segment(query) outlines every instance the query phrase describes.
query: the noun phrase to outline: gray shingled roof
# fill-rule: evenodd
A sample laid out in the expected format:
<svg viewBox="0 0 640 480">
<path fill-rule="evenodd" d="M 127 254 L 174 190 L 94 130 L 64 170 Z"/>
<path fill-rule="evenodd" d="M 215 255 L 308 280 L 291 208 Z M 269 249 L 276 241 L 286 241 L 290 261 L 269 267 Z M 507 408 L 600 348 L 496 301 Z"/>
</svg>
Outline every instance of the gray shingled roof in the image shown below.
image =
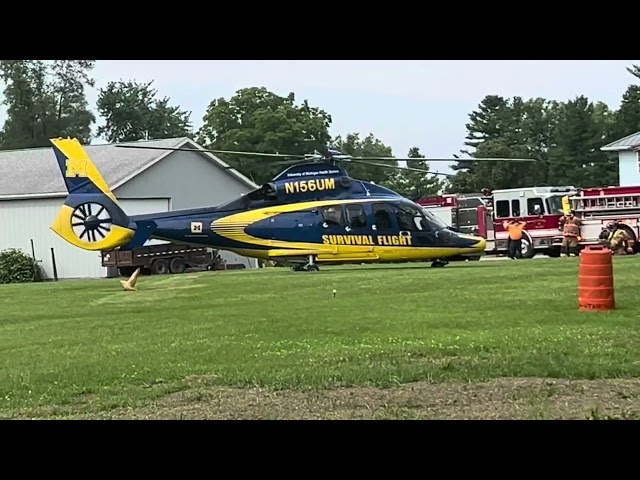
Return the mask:
<svg viewBox="0 0 640 480">
<path fill-rule="evenodd" d="M 0 198 L 15 196 L 43 196 L 67 193 L 52 147 L 44 148 L 6 151 L 0 151 Z M 114 189 L 143 171 L 161 158 L 173 152 L 172 151 L 115 148 L 115 144 L 104 144 L 102 145 L 89 145 L 84 147 L 110 187 Z M 168 147 L 175 148 L 189 142 L 194 145 L 187 145 L 188 148 L 201 147 L 187 137 L 135 142 L 127 142 L 121 144 L 142 144 L 150 146 Z M 249 186 L 254 188 L 258 186 L 234 170 L 227 170 Z M 222 166 L 228 166 L 212 154 L 203 152 L 208 158 Z"/>
<path fill-rule="evenodd" d="M 640 145 L 640 132 L 637 132 L 615 141 L 600 148 L 601 151 L 612 151 L 633 150 Z"/>
</svg>

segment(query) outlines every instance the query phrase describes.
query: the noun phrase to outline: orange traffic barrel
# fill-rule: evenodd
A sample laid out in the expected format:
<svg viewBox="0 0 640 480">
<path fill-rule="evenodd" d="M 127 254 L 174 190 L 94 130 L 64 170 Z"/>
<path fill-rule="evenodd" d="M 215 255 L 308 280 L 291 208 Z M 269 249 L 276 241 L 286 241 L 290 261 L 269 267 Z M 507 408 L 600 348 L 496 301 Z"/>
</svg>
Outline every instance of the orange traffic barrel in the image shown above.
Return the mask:
<svg viewBox="0 0 640 480">
<path fill-rule="evenodd" d="M 612 250 L 599 245 L 597 246 L 588 246 L 580 252 L 579 279 L 579 309 L 585 311 L 599 311 L 615 309 L 615 304 L 613 270 Z"/>
</svg>

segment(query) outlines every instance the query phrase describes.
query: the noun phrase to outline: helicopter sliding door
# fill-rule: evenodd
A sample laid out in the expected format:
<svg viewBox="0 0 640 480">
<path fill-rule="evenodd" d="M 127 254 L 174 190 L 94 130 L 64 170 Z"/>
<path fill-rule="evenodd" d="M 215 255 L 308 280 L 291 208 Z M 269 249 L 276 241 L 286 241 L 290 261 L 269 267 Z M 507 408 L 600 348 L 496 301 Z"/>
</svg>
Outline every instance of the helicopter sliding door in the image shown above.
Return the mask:
<svg viewBox="0 0 640 480">
<path fill-rule="evenodd" d="M 374 231 L 368 217 L 365 204 L 350 204 L 346 205 L 333 205 L 320 208 L 322 219 L 321 229 L 322 233 L 322 243 L 336 246 L 335 254 L 322 254 L 318 256 L 318 261 L 355 262 L 378 258 L 374 251 L 375 240 Z"/>
<path fill-rule="evenodd" d="M 390 261 L 402 261 L 410 257 L 403 254 L 403 250 L 410 246 L 410 237 L 400 232 L 397 216 L 397 208 L 393 203 L 385 202 L 377 202 L 372 204 L 372 222 L 377 244 L 376 249 L 377 257 L 383 260 Z"/>
</svg>

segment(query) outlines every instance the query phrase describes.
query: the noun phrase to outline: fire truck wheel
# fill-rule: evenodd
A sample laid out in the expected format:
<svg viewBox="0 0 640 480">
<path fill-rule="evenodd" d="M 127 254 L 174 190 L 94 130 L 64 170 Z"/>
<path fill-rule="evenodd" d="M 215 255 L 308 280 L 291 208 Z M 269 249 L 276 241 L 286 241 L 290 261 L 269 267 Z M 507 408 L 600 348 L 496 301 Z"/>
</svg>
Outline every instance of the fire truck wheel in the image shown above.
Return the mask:
<svg viewBox="0 0 640 480">
<path fill-rule="evenodd" d="M 552 258 L 556 258 L 560 257 L 561 253 L 561 249 L 559 248 L 549 248 L 545 253 L 548 257 Z"/>
<path fill-rule="evenodd" d="M 621 227 L 630 237 L 634 242 L 634 249 L 632 254 L 636 254 L 636 253 L 640 252 L 639 248 L 638 247 L 638 242 L 636 236 L 633 231 L 629 228 L 625 227 Z"/>
<path fill-rule="evenodd" d="M 533 247 L 533 243 L 531 239 L 527 233 L 521 238 L 522 254 L 522 258 L 530 259 L 534 257 L 536 252 Z"/>
</svg>

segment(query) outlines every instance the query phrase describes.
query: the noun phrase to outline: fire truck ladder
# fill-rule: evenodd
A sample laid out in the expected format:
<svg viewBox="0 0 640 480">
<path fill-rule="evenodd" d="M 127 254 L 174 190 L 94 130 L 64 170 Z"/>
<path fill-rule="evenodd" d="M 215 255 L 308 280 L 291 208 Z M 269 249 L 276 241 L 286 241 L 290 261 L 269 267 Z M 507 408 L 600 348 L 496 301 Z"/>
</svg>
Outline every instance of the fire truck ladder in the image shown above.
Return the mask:
<svg viewBox="0 0 640 480">
<path fill-rule="evenodd" d="M 581 213 L 586 216 L 610 215 L 619 212 L 622 214 L 627 214 L 636 212 L 640 213 L 640 192 L 639 194 L 617 195 L 605 195 L 589 197 L 585 196 L 575 197 L 571 198 L 572 207 L 577 213 Z"/>
</svg>

